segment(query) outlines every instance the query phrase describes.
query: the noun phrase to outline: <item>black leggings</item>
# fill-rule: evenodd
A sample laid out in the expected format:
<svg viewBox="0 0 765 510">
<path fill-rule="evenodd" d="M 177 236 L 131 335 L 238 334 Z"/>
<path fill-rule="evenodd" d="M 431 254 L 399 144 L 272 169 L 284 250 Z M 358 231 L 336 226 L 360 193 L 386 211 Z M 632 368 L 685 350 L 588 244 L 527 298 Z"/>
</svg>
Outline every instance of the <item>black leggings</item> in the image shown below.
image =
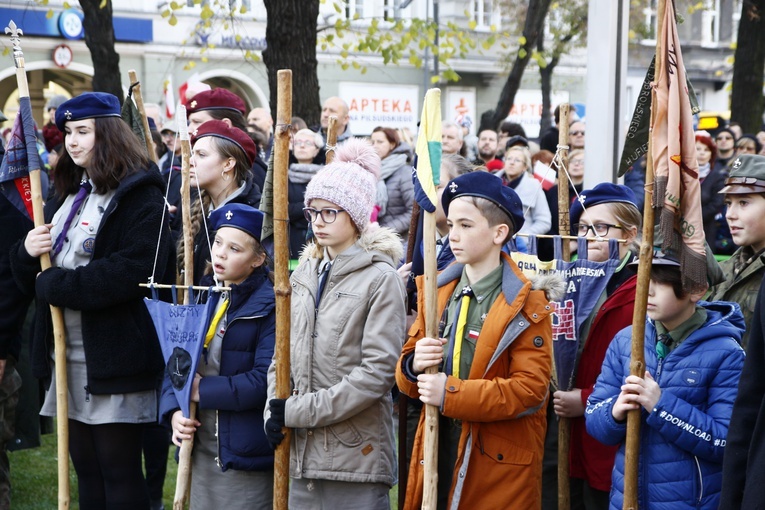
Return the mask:
<svg viewBox="0 0 765 510">
<path fill-rule="evenodd" d="M 69 441 L 70 453 L 78 478 L 79 505 L 81 510 L 149 510 L 149 499 L 142 471 L 142 461 L 141 456 L 143 425 L 138 424 L 115 423 L 99 425 L 89 425 L 69 419 Z"/>
</svg>

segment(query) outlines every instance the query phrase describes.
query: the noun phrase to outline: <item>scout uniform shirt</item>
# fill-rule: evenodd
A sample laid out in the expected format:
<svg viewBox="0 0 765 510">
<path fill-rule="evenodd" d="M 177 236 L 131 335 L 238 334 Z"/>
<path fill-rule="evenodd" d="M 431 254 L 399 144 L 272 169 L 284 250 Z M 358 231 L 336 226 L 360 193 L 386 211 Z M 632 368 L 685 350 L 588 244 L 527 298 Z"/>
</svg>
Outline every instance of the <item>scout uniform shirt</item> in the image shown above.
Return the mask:
<svg viewBox="0 0 765 510">
<path fill-rule="evenodd" d="M 503 263 L 493 270 L 476 283 L 471 285 L 464 270 L 452 296 L 449 301 L 439 328 L 443 330 L 442 336 L 449 339 L 444 352 L 444 372 L 452 376 L 454 372 L 450 367 L 455 363 L 459 363 L 459 377 L 464 380 L 469 378 L 477 342 L 484 322 L 490 309 L 501 292 Z M 461 422 L 441 415 L 439 440 L 438 485 L 438 501 L 447 501 L 452 481 L 454 467 L 457 460 L 457 453 L 461 431 Z M 474 294 L 470 299 L 459 360 L 452 360 L 453 356 L 459 308 L 463 289 L 469 286 Z"/>
</svg>

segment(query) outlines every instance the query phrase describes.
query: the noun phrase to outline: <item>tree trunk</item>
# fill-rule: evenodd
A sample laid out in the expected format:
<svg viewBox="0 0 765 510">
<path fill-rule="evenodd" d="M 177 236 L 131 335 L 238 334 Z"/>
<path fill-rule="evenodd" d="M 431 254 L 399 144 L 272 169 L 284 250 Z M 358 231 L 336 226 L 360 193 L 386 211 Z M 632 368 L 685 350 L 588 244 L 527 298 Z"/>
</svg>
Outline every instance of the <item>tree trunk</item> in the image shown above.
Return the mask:
<svg viewBox="0 0 765 510">
<path fill-rule="evenodd" d="M 94 70 L 92 85 L 94 91 L 107 92 L 115 95 L 123 102 L 123 93 L 119 63 L 119 55 L 115 50 L 115 40 L 113 24 L 112 1 L 108 0 L 104 7 L 100 7 L 101 0 L 80 0 L 80 4 L 83 10 L 84 18 L 83 22 L 85 42 L 90 52 Z"/>
<path fill-rule="evenodd" d="M 320 0 L 264 0 L 267 13 L 266 41 L 267 47 L 262 54 L 268 73 L 271 112 L 276 112 L 277 90 L 277 71 L 281 69 L 292 69 L 293 99 L 292 111 L 294 115 L 303 118 L 309 126 L 319 124 L 321 111 L 317 70 L 316 48 L 317 40 L 317 20 L 319 12 Z"/>
<path fill-rule="evenodd" d="M 551 62 L 547 66 L 539 68 L 542 97 L 542 108 L 540 124 L 540 136 L 550 129 L 552 122 L 550 111 L 551 105 L 551 86 L 552 76 L 555 65 Z M 537 49 L 540 53 L 544 53 L 544 27 L 539 35 L 537 43 Z M 557 65 L 557 60 L 554 56 L 552 60 Z"/>
<path fill-rule="evenodd" d="M 763 95 L 763 77 L 765 70 L 765 0 L 744 0 L 739 27 L 733 74 L 731 106 L 731 120 L 739 123 L 745 133 L 757 133 L 763 125 L 763 110 L 765 106 L 765 99 Z"/>
<path fill-rule="evenodd" d="M 542 31 L 544 21 L 552 0 L 530 0 L 524 25 L 523 35 L 525 40 L 514 63 L 501 93 L 495 110 L 484 112 L 481 117 L 480 130 L 487 129 L 497 129 L 499 125 L 508 115 L 513 105 L 515 96 L 519 88 L 523 74 Z"/>
</svg>

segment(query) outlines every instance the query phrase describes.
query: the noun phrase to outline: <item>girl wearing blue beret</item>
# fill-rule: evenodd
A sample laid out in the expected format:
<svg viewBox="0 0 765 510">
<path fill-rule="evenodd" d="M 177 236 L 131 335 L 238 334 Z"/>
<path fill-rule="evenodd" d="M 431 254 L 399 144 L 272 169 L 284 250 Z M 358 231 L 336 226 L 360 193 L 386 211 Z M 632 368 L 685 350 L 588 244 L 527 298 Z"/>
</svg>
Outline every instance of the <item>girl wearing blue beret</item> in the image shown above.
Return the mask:
<svg viewBox="0 0 765 510">
<path fill-rule="evenodd" d="M 217 229 L 212 247 L 212 269 L 219 282 L 231 287 L 231 291 L 213 295 L 216 310 L 206 336 L 204 349 L 192 387 L 191 400 L 200 403 L 196 421 L 184 418 L 167 375 L 159 408 L 162 418 L 172 425 L 174 443 L 179 446 L 182 440 L 194 439 L 190 509 L 271 509 L 273 497 L 273 451 L 265 435 L 263 418 L 267 389 L 267 371 L 274 353 L 275 331 L 275 300 L 272 278 L 266 263 L 267 255 L 260 242 L 263 213 L 247 205 L 229 204 L 214 211 L 210 216 L 211 228 Z M 208 274 L 202 281 L 203 285 L 212 284 L 212 276 Z"/>
<path fill-rule="evenodd" d="M 32 344 L 32 371 L 46 382 L 48 390 L 40 413 L 45 416 L 56 416 L 56 397 L 50 305 L 62 308 L 65 322 L 68 387 L 69 449 L 78 480 L 80 509 L 149 509 L 149 499 L 142 471 L 141 443 L 144 424 L 157 421 L 157 389 L 164 363 L 153 323 L 143 303 L 144 292 L 139 286 L 154 274 L 156 282 L 168 281 L 174 274 L 172 245 L 167 224 L 163 224 L 163 179 L 150 165 L 145 149 L 120 116 L 120 103 L 113 94 L 85 93 L 61 104 L 56 113 L 56 124 L 64 133 L 65 149 L 57 166 L 54 198 L 45 205 L 46 224 L 32 230 L 11 252 L 11 263 L 16 284 L 30 294 L 36 294 L 37 313 Z M 50 252 L 52 267 L 40 273 L 39 255 Z"/>
</svg>

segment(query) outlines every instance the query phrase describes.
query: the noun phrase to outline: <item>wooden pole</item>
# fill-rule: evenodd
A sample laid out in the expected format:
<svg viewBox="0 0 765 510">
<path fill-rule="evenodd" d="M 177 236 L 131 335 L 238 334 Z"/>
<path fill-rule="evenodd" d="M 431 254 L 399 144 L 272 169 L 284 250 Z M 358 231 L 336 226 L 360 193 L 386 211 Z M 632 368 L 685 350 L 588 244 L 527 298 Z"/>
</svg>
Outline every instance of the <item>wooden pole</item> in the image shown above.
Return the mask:
<svg viewBox="0 0 765 510">
<path fill-rule="evenodd" d="M 289 142 L 291 133 L 289 125 L 292 117 L 292 70 L 278 70 L 277 75 L 277 123 L 274 136 L 274 202 L 273 206 L 274 228 L 274 246 L 276 313 L 277 320 L 276 329 L 275 363 L 276 375 L 276 399 L 287 399 L 290 394 L 290 316 L 291 288 L 289 280 L 288 196 L 288 178 Z M 288 510 L 289 472 L 291 430 L 285 427 L 282 431 L 285 437 L 275 452 L 273 509 L 278 510 Z"/>
<path fill-rule="evenodd" d="M 141 115 L 144 131 L 144 139 L 150 159 L 156 164 L 158 160 L 154 144 L 149 127 L 148 119 L 146 115 L 141 90 L 140 83 L 138 80 L 136 70 L 128 70 L 130 83 L 133 87 L 133 96 L 135 99 L 136 107 Z"/>
<path fill-rule="evenodd" d="M 54 339 L 54 357 L 56 388 L 57 416 L 58 510 L 68 509 L 70 504 L 69 481 L 69 462 L 68 395 L 65 324 L 62 308 L 50 306 Z M 20 44 L 20 38 L 23 34 L 22 30 L 17 28 L 12 20 L 5 31 L 10 37 L 13 49 L 19 98 L 29 97 L 29 91 L 26 73 L 24 56 Z M 32 198 L 33 214 L 34 227 L 44 226 L 43 198 L 41 182 L 41 171 L 39 167 L 30 169 L 29 174 Z M 50 253 L 46 252 L 39 257 L 42 271 L 49 269 L 51 265 Z"/>
<path fill-rule="evenodd" d="M 652 150 L 652 140 L 656 111 L 656 92 L 654 87 L 652 91 L 652 101 L 648 148 L 646 156 L 646 167 L 642 240 L 640 248 L 632 330 L 630 374 L 643 377 L 645 369 L 644 336 L 648 293 L 653 253 L 654 225 L 654 210 L 652 206 L 652 200 L 654 180 L 654 164 Z M 623 510 L 638 510 L 638 472 L 642 408 L 628 412 L 625 448 L 625 465 Z M 663 36 L 663 20 L 667 0 L 659 0 L 657 13 L 661 16 L 657 32 L 654 82 L 658 81 L 660 74 L 664 69 L 661 41 Z"/>
<path fill-rule="evenodd" d="M 435 213 L 425 212 L 423 222 L 424 265 L 425 337 L 438 338 L 437 294 L 436 233 L 436 222 Z M 424 478 L 422 510 L 435 510 L 437 503 L 438 467 L 439 407 L 431 405 L 426 405 L 424 448 Z M 438 373 L 438 367 L 434 366 L 426 369 L 425 373 L 433 374 Z"/>
<path fill-rule="evenodd" d="M 558 220 L 559 234 L 569 236 L 571 229 L 569 211 L 570 207 L 569 186 L 569 181 L 566 173 L 568 168 L 568 150 L 570 105 L 565 103 L 560 105 L 559 116 L 559 137 L 557 154 L 558 168 Z M 569 418 L 561 417 L 558 422 L 558 510 L 570 510 L 570 469 L 569 458 L 571 435 L 571 422 Z M 570 243 L 564 239 L 562 243 L 562 257 L 564 261 L 570 261 Z M 569 387 L 558 386 L 560 390 L 569 391 Z M 564 381 L 558 381 L 560 386 Z"/>
<path fill-rule="evenodd" d="M 191 150 L 188 129 L 186 122 L 186 110 L 184 106 L 180 106 L 177 117 L 182 154 L 182 184 L 181 189 L 182 197 L 182 216 L 184 240 L 184 284 L 186 288 L 193 285 L 193 239 L 191 235 L 190 172 L 190 164 Z M 180 449 L 175 493 L 173 505 L 173 510 L 183 510 L 190 491 L 191 479 L 191 455 L 193 448 L 193 437 L 189 440 L 183 440 Z M 192 420 L 196 417 L 197 402 L 190 402 L 188 418 Z M 187 289 L 184 294 L 184 304 L 191 304 L 191 293 Z M 130 81 L 135 82 L 132 75 Z"/>
<path fill-rule="evenodd" d="M 335 156 L 337 140 L 337 116 L 330 116 L 328 119 L 327 135 L 326 150 L 326 164 L 329 164 L 333 162 Z"/>
</svg>

